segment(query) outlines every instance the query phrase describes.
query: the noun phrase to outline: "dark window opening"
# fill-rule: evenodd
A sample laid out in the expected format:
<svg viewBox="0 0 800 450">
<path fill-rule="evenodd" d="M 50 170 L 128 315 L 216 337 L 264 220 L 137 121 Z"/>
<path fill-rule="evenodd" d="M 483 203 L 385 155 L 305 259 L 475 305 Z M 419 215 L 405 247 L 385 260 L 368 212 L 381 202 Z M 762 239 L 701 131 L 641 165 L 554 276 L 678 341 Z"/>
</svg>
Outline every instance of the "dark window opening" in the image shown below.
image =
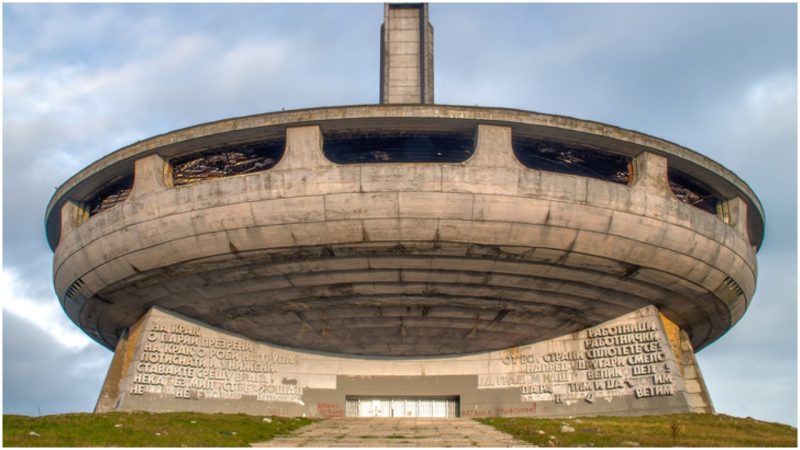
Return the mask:
<svg viewBox="0 0 800 450">
<path fill-rule="evenodd" d="M 324 135 L 324 153 L 329 160 L 338 164 L 380 163 L 459 163 L 467 160 L 474 153 L 473 135 L 465 133 L 441 132 L 375 132 L 373 133 L 332 133 Z"/>
<path fill-rule="evenodd" d="M 668 173 L 669 184 L 672 191 L 676 198 L 683 202 L 713 214 L 717 215 L 717 206 L 721 201 L 721 197 L 703 184 L 690 176 L 682 172 L 675 169 L 669 168 Z"/>
<path fill-rule="evenodd" d="M 262 171 L 272 168 L 280 159 L 284 150 L 284 141 L 282 140 L 265 141 L 227 146 L 185 156 L 171 161 L 172 167 L 173 185 L 178 186 L 219 178 Z"/>
<path fill-rule="evenodd" d="M 520 162 L 528 168 L 567 174 L 589 177 L 622 184 L 628 184 L 630 176 L 630 158 L 622 155 L 617 155 L 586 147 L 529 138 L 514 138 L 513 143 L 514 153 Z"/>
<path fill-rule="evenodd" d="M 128 197 L 132 189 L 134 180 L 133 173 L 113 181 L 97 191 L 97 193 L 91 197 L 87 204 L 89 212 L 89 216 L 93 216 L 99 213 L 109 209 L 122 202 Z"/>
</svg>

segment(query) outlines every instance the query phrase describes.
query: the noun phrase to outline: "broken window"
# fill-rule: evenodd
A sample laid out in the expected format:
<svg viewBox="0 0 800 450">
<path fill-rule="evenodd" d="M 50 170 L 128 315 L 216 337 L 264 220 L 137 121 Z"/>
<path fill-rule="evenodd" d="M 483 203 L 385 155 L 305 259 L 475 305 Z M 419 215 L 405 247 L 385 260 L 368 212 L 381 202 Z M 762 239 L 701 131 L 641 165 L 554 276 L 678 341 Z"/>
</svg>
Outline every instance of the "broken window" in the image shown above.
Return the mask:
<svg viewBox="0 0 800 450">
<path fill-rule="evenodd" d="M 86 202 L 90 217 L 111 208 L 125 200 L 129 195 L 132 189 L 134 178 L 132 174 L 115 179 L 101 188 Z"/>
<path fill-rule="evenodd" d="M 668 177 L 670 188 L 675 196 L 681 201 L 713 214 L 717 214 L 717 206 L 721 201 L 721 196 L 717 194 L 710 188 L 706 186 L 699 181 L 685 173 L 669 167 L 668 172 Z"/>
<path fill-rule="evenodd" d="M 230 145 L 178 158 L 171 161 L 172 167 L 173 185 L 178 186 L 219 178 L 262 171 L 272 168 L 280 159 L 284 150 L 284 140 L 273 140 L 244 144 Z"/>
<path fill-rule="evenodd" d="M 622 184 L 628 184 L 630 176 L 630 157 L 609 153 L 596 149 L 574 145 L 530 138 L 515 138 L 512 143 L 515 155 L 522 164 L 529 168 L 554 172 L 595 178 Z"/>
<path fill-rule="evenodd" d="M 358 132 L 348 133 L 340 132 L 324 133 L 324 153 L 329 160 L 338 164 L 380 163 L 456 163 L 465 161 L 474 153 L 473 137 L 471 133 L 446 132 L 409 132 L 394 131 L 390 132 Z"/>
</svg>

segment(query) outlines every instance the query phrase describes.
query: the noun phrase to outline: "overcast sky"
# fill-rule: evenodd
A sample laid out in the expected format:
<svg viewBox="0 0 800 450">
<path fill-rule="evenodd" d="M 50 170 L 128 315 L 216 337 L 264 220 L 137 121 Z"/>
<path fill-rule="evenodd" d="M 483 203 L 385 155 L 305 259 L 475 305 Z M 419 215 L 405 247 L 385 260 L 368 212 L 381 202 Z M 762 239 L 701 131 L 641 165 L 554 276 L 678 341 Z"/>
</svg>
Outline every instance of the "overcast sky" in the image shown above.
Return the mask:
<svg viewBox="0 0 800 450">
<path fill-rule="evenodd" d="M 112 354 L 79 331 L 62 313 L 51 284 L 52 254 L 44 238 L 43 214 L 54 189 L 80 169 L 113 150 L 149 136 L 208 121 L 276 110 L 379 102 L 379 28 L 383 18 L 383 4 L 313 5 L 3 4 L 3 268 L 0 291 L 3 303 L 3 412 L 30 415 L 92 410 Z M 600 121 L 664 138 L 701 152 L 732 170 L 750 185 L 762 201 L 767 217 L 766 238 L 759 254 L 759 285 L 749 311 L 737 326 L 697 356 L 718 413 L 797 424 L 796 192 L 797 142 L 796 4 L 709 4 L 703 5 L 431 4 L 429 16 L 435 31 L 435 99 L 437 103 L 509 107 Z"/>
</svg>

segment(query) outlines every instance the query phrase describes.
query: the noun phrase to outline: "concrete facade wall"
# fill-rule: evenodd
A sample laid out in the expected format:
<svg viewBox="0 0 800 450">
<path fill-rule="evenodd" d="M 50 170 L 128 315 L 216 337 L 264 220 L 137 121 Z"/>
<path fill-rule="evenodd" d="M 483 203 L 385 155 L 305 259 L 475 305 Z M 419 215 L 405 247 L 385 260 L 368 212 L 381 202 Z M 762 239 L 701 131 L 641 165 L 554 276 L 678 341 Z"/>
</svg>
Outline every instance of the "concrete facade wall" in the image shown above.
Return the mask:
<svg viewBox="0 0 800 450">
<path fill-rule="evenodd" d="M 755 288 L 756 269 L 755 252 L 743 230 L 675 199 L 665 187 L 666 159 L 647 151 L 635 158 L 636 178 L 630 186 L 574 176 L 527 169 L 517 162 L 510 145 L 511 127 L 477 125 L 477 148 L 472 158 L 461 164 L 336 165 L 324 158 L 319 126 L 289 127 L 284 158 L 270 171 L 172 188 L 159 175 L 169 170 L 157 155 L 137 160 L 134 191 L 124 203 L 80 223 L 66 221 L 54 260 L 55 286 L 69 316 L 100 341 L 113 348 L 122 332 L 155 303 L 263 339 L 328 350 L 325 343 L 249 334 L 265 324 L 248 322 L 261 297 L 292 302 L 337 296 L 339 287 L 347 286 L 353 296 L 422 295 L 434 284 L 440 296 L 479 295 L 478 308 L 491 297 L 539 307 L 566 307 L 580 316 L 551 326 L 527 342 L 555 337 L 654 303 L 689 335 L 695 349 L 712 342 L 741 317 Z M 353 259 L 315 260 L 316 267 L 272 264 L 266 273 L 253 274 L 251 269 L 234 269 L 236 262 L 279 252 L 296 256 L 309 248 L 321 248 L 338 257 L 353 254 Z M 198 260 L 218 268 L 213 282 L 196 274 Z M 498 333 L 496 345 L 520 341 L 520 335 L 503 338 Z M 66 205 L 63 217 L 76 217 L 74 205 Z M 396 254 L 398 247 L 413 255 Z M 229 314 L 227 326 L 219 314 Z M 453 349 L 429 348 L 431 353 Z M 537 295 L 520 294 L 522 288 Z"/>
<path fill-rule="evenodd" d="M 507 349 L 503 351 L 451 357 L 386 359 L 298 351 L 255 342 L 159 309 L 152 309 L 137 327 L 143 330 L 129 340 L 128 346 L 135 349 L 133 359 L 116 377 L 108 379 L 102 391 L 118 393 L 115 401 L 98 402 L 98 411 L 118 410 L 236 412 L 329 418 L 345 416 L 345 399 L 349 396 L 446 396 L 459 398 L 461 416 L 565 416 L 611 414 L 620 415 L 663 414 L 689 411 L 685 382 L 654 307 L 648 307 L 595 327 L 539 344 Z M 120 348 L 120 353 L 127 355 L 131 351 Z"/>
</svg>

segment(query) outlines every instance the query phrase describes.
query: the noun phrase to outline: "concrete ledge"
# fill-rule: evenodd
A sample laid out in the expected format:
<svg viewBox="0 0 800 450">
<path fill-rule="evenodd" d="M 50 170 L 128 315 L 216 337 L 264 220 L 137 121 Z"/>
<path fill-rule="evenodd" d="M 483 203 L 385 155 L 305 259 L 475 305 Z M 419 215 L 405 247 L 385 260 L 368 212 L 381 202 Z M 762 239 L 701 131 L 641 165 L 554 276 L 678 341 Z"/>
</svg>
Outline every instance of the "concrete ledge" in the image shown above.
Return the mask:
<svg viewBox="0 0 800 450">
<path fill-rule="evenodd" d="M 701 180 L 728 198 L 741 197 L 747 203 L 750 234 L 758 247 L 763 236 L 763 210 L 757 198 L 746 184 L 722 166 L 690 150 L 653 137 L 607 125 L 565 117 L 509 109 L 435 105 L 378 105 L 311 109 L 258 115 L 209 123 L 154 137 L 114 152 L 88 167 L 62 185 L 51 200 L 46 213 L 48 238 L 53 248 L 59 240 L 60 208 L 66 200 L 77 200 L 108 181 L 107 176 L 118 175 L 124 166 L 131 167 L 134 160 L 156 153 L 165 158 L 178 154 L 184 154 L 192 148 L 204 148 L 202 142 L 207 141 L 252 139 L 254 134 L 282 133 L 298 124 L 320 124 L 329 130 L 350 126 L 353 120 L 358 120 L 361 127 L 416 127 L 421 120 L 431 126 L 448 127 L 487 122 L 511 128 L 513 133 L 530 134 L 559 139 L 567 138 L 571 141 L 606 148 L 631 156 L 647 152 L 658 154 L 668 158 L 670 165 L 683 170 L 691 168 L 691 173 L 702 173 Z M 309 155 L 312 166 L 326 164 L 316 155 Z M 303 145 L 314 145 L 315 137 L 309 136 Z"/>
</svg>

